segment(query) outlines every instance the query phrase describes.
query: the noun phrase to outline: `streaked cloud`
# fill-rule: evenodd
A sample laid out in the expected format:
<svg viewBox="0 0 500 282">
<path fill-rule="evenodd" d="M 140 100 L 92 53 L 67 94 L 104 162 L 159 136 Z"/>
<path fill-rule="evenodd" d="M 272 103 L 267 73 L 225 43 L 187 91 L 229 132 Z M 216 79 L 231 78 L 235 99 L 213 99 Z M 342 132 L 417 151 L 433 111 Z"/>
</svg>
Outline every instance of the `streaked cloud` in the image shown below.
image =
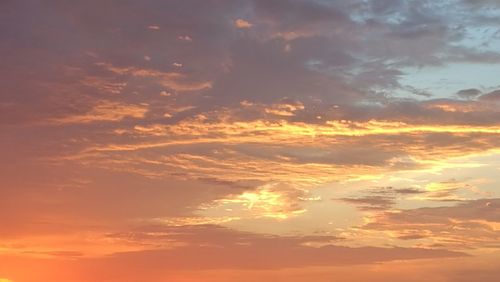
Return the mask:
<svg viewBox="0 0 500 282">
<path fill-rule="evenodd" d="M 385 230 L 394 232 L 395 237 L 406 240 L 424 239 L 437 245 L 448 246 L 452 246 L 455 248 L 498 248 L 499 230 L 499 224 L 498 199 L 482 199 L 473 201 L 466 201 L 450 207 L 430 207 L 389 212 L 375 216 L 372 221 L 363 227 L 369 230 Z"/>
<path fill-rule="evenodd" d="M 104 100 L 97 103 L 90 111 L 84 114 L 78 115 L 69 116 L 61 118 L 51 120 L 51 122 L 58 124 L 85 123 L 95 122 L 102 121 L 120 121 L 127 117 L 139 119 L 144 117 L 148 109 L 147 104 L 141 105 L 130 105 Z"/>
</svg>

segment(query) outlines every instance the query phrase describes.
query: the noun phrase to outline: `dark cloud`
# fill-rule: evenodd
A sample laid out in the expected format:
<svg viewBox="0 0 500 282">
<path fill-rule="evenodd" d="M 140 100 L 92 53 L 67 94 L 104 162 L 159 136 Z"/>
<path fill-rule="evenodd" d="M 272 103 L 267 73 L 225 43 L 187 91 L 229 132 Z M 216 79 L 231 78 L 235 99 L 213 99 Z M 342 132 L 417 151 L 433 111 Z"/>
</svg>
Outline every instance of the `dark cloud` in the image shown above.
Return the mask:
<svg viewBox="0 0 500 282">
<path fill-rule="evenodd" d="M 398 189 L 394 189 L 394 191 L 400 194 L 406 195 L 417 194 L 425 193 L 426 192 L 420 189 L 410 188 L 396 188 Z"/>
<path fill-rule="evenodd" d="M 414 210 L 409 210 L 405 213 L 399 215 L 395 215 L 395 218 L 406 219 L 417 222 L 422 220 L 424 221 L 428 218 L 432 218 L 432 217 L 445 219 L 450 218 L 465 220 L 484 220 L 494 222 L 500 222 L 500 199 L 482 199 L 478 200 L 473 200 L 458 204 L 458 205 L 450 207 L 422 208 Z"/>
<path fill-rule="evenodd" d="M 473 88 L 469 89 L 464 89 L 457 92 L 456 95 L 462 98 L 470 99 L 475 97 L 481 94 L 481 91 L 477 89 Z"/>
</svg>

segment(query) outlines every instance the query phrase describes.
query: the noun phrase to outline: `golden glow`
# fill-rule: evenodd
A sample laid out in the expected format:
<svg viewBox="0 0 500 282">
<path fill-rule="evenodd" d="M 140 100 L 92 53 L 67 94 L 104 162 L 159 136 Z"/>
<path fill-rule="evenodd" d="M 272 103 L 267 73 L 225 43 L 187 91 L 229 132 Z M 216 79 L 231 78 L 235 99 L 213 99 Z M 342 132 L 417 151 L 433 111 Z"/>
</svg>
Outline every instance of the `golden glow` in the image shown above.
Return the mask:
<svg viewBox="0 0 500 282">
<path fill-rule="evenodd" d="M 269 184 L 264 186 L 263 186 L 252 192 L 242 192 L 244 193 L 228 198 L 219 200 L 215 203 L 222 207 L 230 207 L 235 204 L 240 205 L 256 217 L 266 217 L 278 219 L 286 219 L 291 216 L 296 216 L 306 211 L 295 205 L 298 201 L 302 200 L 300 190 L 284 190 L 274 184 Z"/>
<path fill-rule="evenodd" d="M 204 122 L 206 117 L 200 116 L 192 120 L 187 120 L 173 126 L 151 125 L 156 128 L 155 135 L 175 136 L 187 138 L 197 137 L 193 142 L 243 143 L 254 142 L 268 143 L 275 142 L 281 142 L 299 144 L 298 142 L 305 144 L 314 142 L 314 138 L 319 138 L 339 136 L 347 136 L 358 137 L 374 135 L 393 135 L 415 133 L 441 133 L 462 134 L 473 133 L 500 134 L 500 126 L 461 126 L 429 125 L 413 125 L 400 122 L 378 121 L 372 120 L 366 123 L 354 122 L 344 120 L 336 121 L 327 121 L 325 125 L 306 124 L 299 122 L 293 123 L 283 120 L 273 122 L 261 120 L 249 122 L 222 122 L 212 123 Z M 171 143 L 157 143 L 159 144 L 139 145 L 135 149 L 167 146 Z M 128 150 L 125 146 L 122 150 Z"/>
</svg>

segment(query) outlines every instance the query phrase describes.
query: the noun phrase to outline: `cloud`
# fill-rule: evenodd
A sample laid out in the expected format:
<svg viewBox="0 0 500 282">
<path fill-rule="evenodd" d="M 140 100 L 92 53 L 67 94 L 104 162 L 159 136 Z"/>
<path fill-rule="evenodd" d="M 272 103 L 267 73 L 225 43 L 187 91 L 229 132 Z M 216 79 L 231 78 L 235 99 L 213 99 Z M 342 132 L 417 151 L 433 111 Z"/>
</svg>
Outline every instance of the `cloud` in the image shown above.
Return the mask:
<svg viewBox="0 0 500 282">
<path fill-rule="evenodd" d="M 458 258 L 467 256 L 462 253 L 436 249 L 359 247 L 354 248 L 332 245 L 338 238 L 331 236 L 279 236 L 237 231 L 213 225 L 199 225 L 195 226 L 142 226 L 131 232 L 107 234 L 109 240 L 124 240 L 130 242 L 152 243 L 171 247 L 128 252 L 118 252 L 105 256 L 76 258 L 69 260 L 56 259 L 44 260 L 34 258 L 2 255 L 6 262 L 6 272 L 11 277 L 18 277 L 22 281 L 36 281 L 25 272 L 19 270 L 16 266 L 22 263 L 38 270 L 36 277 L 40 278 L 69 280 L 82 279 L 86 280 L 119 279 L 126 282 L 132 277 L 164 277 L 180 271 L 194 272 L 207 270 L 256 271 L 270 271 L 297 268 L 298 270 L 314 266 L 344 266 L 355 267 L 362 264 L 403 260 L 416 260 L 424 258 Z"/>
<path fill-rule="evenodd" d="M 102 100 L 97 103 L 89 112 L 83 114 L 64 117 L 50 120 L 51 123 L 62 124 L 81 124 L 95 122 L 106 121 L 110 121 L 114 122 L 123 120 L 125 118 L 133 118 L 140 119 L 144 117 L 148 110 L 147 105 L 129 105 L 118 102 L 115 102 L 106 100 Z"/>
<path fill-rule="evenodd" d="M 486 102 L 492 102 L 494 103 L 500 101 L 500 90 L 497 90 L 480 96 L 479 99 Z"/>
<path fill-rule="evenodd" d="M 387 212 L 374 216 L 371 221 L 361 228 L 368 230 L 390 231 L 398 238 L 406 240 L 423 239 L 445 246 L 457 248 L 498 248 L 498 241 L 500 234 L 498 227 L 498 222 L 500 222 L 500 199 L 485 199 L 465 201 L 453 206 L 441 207 L 428 207 Z"/>
<path fill-rule="evenodd" d="M 424 187 L 427 192 L 423 197 L 429 199 L 441 201 L 461 201 L 461 199 L 455 195 L 460 189 L 468 189 L 472 187 L 469 184 L 460 182 L 453 179 L 452 180 L 439 182 L 430 183 Z"/>
<path fill-rule="evenodd" d="M 129 76 L 147 80 L 152 78 L 153 82 L 176 91 L 194 91 L 206 89 L 212 87 L 212 82 L 208 81 L 196 82 L 188 80 L 190 79 L 186 75 L 178 72 L 166 72 L 150 69 L 144 69 L 133 67 L 119 67 L 111 65 L 107 63 L 97 63 L 97 66 L 101 67 L 111 72 L 121 76 Z M 177 68 L 184 66 L 181 63 L 175 62 L 172 65 Z"/>
<path fill-rule="evenodd" d="M 236 19 L 234 23 L 237 28 L 243 29 L 252 27 L 253 25 L 249 22 L 245 20 L 241 19 Z"/>
<path fill-rule="evenodd" d="M 424 193 L 425 192 L 419 189 L 413 188 L 399 188 L 394 190 L 397 193 L 405 195 L 418 194 Z"/>
<path fill-rule="evenodd" d="M 85 281 L 112 280 L 129 268 L 146 276 L 135 280 L 183 281 L 180 277 L 155 278 L 156 271 L 182 269 L 189 271 L 227 268 L 242 270 L 300 268 L 304 277 L 289 275 L 296 280 L 317 281 L 305 274 L 309 267 L 365 263 L 377 270 L 380 262 L 464 255 L 451 250 L 498 248 L 498 226 L 494 174 L 484 168 L 494 166 L 500 143 L 498 92 L 494 75 L 498 62 L 498 5 L 493 0 L 413 1 L 303 1 L 250 0 L 226 1 L 86 1 L 71 2 L 4 1 L 0 10 L 2 20 L 0 52 L 4 54 L 0 74 L 0 144 L 3 149 L 0 162 L 1 250 L 7 252 L 9 267 L 26 276 L 47 272 L 62 273 L 60 277 L 12 279 L 16 281 L 64 281 L 64 271 L 79 270 Z M 481 175 L 485 179 L 470 186 L 445 175 L 435 180 L 453 158 L 460 158 L 452 164 Z M 256 228 L 300 235 L 280 236 L 238 231 L 200 223 L 223 224 L 238 220 L 239 228 Z M 396 178 L 373 189 L 353 191 L 347 184 L 364 179 L 385 179 L 387 175 Z M 338 237 L 310 237 L 314 232 L 339 231 L 357 239 L 337 241 Z M 334 221 L 329 225 L 319 223 L 331 214 L 348 218 L 348 222 Z M 134 229 L 129 226 L 147 222 L 177 225 Z M 463 157 L 488 153 L 494 156 L 477 162 Z M 489 279 L 495 271 L 476 273 L 462 276 Z M 412 179 L 411 185 L 398 184 L 399 179 Z M 394 278 L 422 276 L 399 273 Z M 391 248 L 373 247 L 386 244 L 400 246 Z M 416 178 L 416 171 L 431 173 Z M 479 195 L 493 199 L 471 200 Z M 491 73 L 475 70 L 487 66 Z M 366 241 L 367 247 L 352 247 Z M 326 281 L 336 275 L 322 275 Z"/>
<path fill-rule="evenodd" d="M 395 202 L 393 197 L 385 196 L 367 196 L 359 198 L 341 198 L 337 200 L 356 205 L 362 210 L 380 210 L 385 211 L 389 209 L 393 206 Z"/>
<path fill-rule="evenodd" d="M 301 202 L 308 200 L 306 196 L 308 192 L 296 188 L 292 186 L 283 184 L 266 184 L 250 191 L 246 191 L 241 194 L 233 195 L 217 200 L 204 209 L 224 209 L 231 211 L 231 213 L 238 212 L 241 217 L 252 217 L 257 218 L 264 217 L 276 219 L 286 219 L 290 217 L 296 216 L 307 211 L 301 206 Z M 249 216 L 240 210 L 242 208 L 251 215 Z"/>
<path fill-rule="evenodd" d="M 116 254 L 112 259 L 107 259 L 113 269 L 118 264 L 132 264 L 136 261 L 147 261 L 151 267 L 157 268 L 192 269 L 264 269 L 287 268 L 308 265 L 341 265 L 366 263 L 383 260 L 413 259 L 436 257 L 447 257 L 462 256 L 458 253 L 437 250 L 396 248 L 388 249 L 366 248 L 353 248 L 329 246 L 318 248 L 302 247 L 284 244 L 277 241 L 275 246 L 266 244 L 262 245 L 239 246 L 232 248 L 201 247 L 193 248 L 183 248 L 163 251 L 161 250 Z"/>
<path fill-rule="evenodd" d="M 474 98 L 482 93 L 481 92 L 481 91 L 477 89 L 471 88 L 473 89 L 464 89 L 457 92 L 456 95 L 462 98 L 468 98 L 466 99 Z"/>
<path fill-rule="evenodd" d="M 425 125 L 413 125 L 400 122 L 379 121 L 373 120 L 366 122 L 338 121 L 326 121 L 322 124 L 315 124 L 282 120 L 271 121 L 264 119 L 250 121 L 234 120 L 234 116 L 215 111 L 210 115 L 200 115 L 193 119 L 186 119 L 171 125 L 153 124 L 120 130 L 120 142 L 87 147 L 71 155 L 63 156 L 61 160 L 71 160 L 91 164 L 95 167 L 110 168 L 121 171 L 142 171 L 154 177 L 166 178 L 179 176 L 191 179 L 215 179 L 219 181 L 282 182 L 310 186 L 368 174 L 374 175 L 403 168 L 412 169 L 431 167 L 445 159 L 492 150 L 498 147 L 497 126 Z"/>
<path fill-rule="evenodd" d="M 427 191 L 417 188 L 395 188 L 391 186 L 386 187 L 374 187 L 362 191 L 362 196 L 337 198 L 333 200 L 351 204 L 363 211 L 372 212 L 389 212 L 396 209 L 395 208 L 396 203 L 402 198 L 413 197 L 420 197 L 420 195 L 424 195 Z"/>
</svg>

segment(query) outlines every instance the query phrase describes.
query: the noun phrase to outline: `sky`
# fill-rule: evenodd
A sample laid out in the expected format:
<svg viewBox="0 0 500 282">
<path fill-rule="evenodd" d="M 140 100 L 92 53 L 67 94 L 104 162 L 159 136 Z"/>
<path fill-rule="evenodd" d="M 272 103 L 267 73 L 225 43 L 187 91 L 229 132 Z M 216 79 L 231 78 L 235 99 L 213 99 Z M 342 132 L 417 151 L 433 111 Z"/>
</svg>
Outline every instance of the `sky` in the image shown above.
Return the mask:
<svg viewBox="0 0 500 282">
<path fill-rule="evenodd" d="M 0 8 L 0 282 L 109 282 L 340 281 L 427 281 L 446 282 L 499 281 L 500 262 L 500 2 L 495 0 L 279 0 L 98 0 L 72 1 L 2 0 Z"/>
</svg>

